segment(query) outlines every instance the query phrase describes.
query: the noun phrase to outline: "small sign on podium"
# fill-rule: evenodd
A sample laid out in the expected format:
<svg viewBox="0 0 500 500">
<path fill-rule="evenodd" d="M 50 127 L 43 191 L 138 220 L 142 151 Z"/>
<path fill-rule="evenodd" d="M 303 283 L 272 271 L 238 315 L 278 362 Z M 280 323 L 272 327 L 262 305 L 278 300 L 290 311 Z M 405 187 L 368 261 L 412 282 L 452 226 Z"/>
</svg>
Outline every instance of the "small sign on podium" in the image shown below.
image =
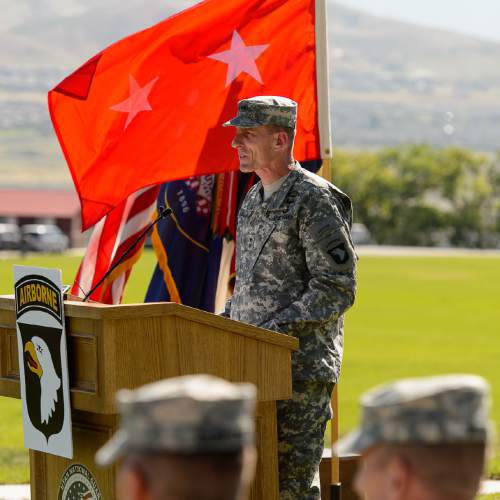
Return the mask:
<svg viewBox="0 0 500 500">
<path fill-rule="evenodd" d="M 18 341 L 19 368 L 23 418 L 24 444 L 27 448 L 68 458 L 73 458 L 73 449 L 66 338 L 63 305 L 61 270 L 20 266 L 14 266 L 17 341 Z"/>
</svg>

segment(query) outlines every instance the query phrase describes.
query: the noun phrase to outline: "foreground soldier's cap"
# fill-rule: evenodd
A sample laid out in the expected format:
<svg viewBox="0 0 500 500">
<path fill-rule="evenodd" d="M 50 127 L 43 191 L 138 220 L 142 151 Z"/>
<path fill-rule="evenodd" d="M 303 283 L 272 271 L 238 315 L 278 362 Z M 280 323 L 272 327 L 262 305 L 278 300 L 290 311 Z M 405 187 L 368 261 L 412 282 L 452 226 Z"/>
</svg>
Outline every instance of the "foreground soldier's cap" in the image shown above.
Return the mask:
<svg viewBox="0 0 500 500">
<path fill-rule="evenodd" d="M 218 378 L 206 375 L 192 375 L 164 380 L 141 387 L 135 390 L 120 390 L 116 397 L 121 418 L 120 430 L 96 453 L 96 462 L 100 465 L 109 465 L 129 451 L 176 453 L 174 454 L 220 453 L 237 451 L 255 442 L 254 415 L 256 396 L 256 387 L 251 384 L 234 384 Z"/>
<path fill-rule="evenodd" d="M 488 418 L 489 402 L 489 385 L 482 377 L 471 375 L 450 375 L 442 376 L 400 380 L 394 383 L 378 387 L 364 394 L 361 399 L 362 411 L 362 422 L 360 428 L 340 440 L 334 447 L 338 456 L 354 453 L 359 453 L 379 444 L 416 444 L 423 445 L 461 443 L 487 443 L 490 433 L 490 423 Z"/>
<path fill-rule="evenodd" d="M 238 113 L 236 117 L 223 124 L 225 126 L 234 126 L 244 128 L 249 128 L 267 125 L 272 125 L 290 128 L 295 128 L 296 124 L 297 110 L 297 103 L 289 98 L 278 96 L 257 96 L 252 98 L 240 100 L 238 103 Z"/>
</svg>

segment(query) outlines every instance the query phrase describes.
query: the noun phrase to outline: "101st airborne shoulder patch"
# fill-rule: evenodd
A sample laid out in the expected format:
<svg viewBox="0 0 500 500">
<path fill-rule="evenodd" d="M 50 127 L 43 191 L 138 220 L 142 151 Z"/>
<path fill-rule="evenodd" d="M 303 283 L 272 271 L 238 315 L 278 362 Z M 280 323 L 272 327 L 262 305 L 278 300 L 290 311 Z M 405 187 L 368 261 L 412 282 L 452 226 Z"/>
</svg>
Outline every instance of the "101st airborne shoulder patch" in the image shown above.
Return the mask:
<svg viewBox="0 0 500 500">
<path fill-rule="evenodd" d="M 323 253 L 329 258 L 336 269 L 343 270 L 351 268 L 356 257 L 356 255 L 349 235 L 347 229 L 343 226 L 334 226 L 330 220 L 318 222 L 311 227 L 311 232 L 315 241 Z"/>
</svg>

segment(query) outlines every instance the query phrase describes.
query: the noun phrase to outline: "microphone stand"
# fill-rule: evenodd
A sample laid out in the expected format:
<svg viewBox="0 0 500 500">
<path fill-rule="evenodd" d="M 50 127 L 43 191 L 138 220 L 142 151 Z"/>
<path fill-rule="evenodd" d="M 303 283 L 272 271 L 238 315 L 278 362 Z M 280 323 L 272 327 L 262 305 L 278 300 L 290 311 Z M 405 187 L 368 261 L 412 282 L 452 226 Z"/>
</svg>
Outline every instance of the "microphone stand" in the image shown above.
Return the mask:
<svg viewBox="0 0 500 500">
<path fill-rule="evenodd" d="M 157 218 L 148 225 L 141 233 L 137 238 L 127 249 L 122 255 L 118 261 L 108 270 L 94 287 L 87 293 L 83 299 L 83 302 L 86 302 L 95 290 L 97 290 L 99 287 L 112 272 L 120 263 L 124 261 L 127 256 L 147 234 L 151 229 L 155 225 L 162 219 L 170 216 L 173 212 L 171 208 L 167 207 L 160 207 L 160 213 Z"/>
</svg>

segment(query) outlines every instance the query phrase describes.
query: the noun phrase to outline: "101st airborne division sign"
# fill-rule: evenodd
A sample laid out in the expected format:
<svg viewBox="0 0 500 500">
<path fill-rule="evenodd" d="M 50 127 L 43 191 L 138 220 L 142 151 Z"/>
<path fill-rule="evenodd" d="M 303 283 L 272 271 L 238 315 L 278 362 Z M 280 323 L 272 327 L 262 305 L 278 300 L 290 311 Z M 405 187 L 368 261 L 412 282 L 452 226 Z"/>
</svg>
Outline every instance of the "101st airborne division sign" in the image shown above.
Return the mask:
<svg viewBox="0 0 500 500">
<path fill-rule="evenodd" d="M 16 320 L 23 419 L 24 447 L 72 459 L 73 450 L 66 340 L 60 270 L 19 266 L 14 266 Z"/>
</svg>

